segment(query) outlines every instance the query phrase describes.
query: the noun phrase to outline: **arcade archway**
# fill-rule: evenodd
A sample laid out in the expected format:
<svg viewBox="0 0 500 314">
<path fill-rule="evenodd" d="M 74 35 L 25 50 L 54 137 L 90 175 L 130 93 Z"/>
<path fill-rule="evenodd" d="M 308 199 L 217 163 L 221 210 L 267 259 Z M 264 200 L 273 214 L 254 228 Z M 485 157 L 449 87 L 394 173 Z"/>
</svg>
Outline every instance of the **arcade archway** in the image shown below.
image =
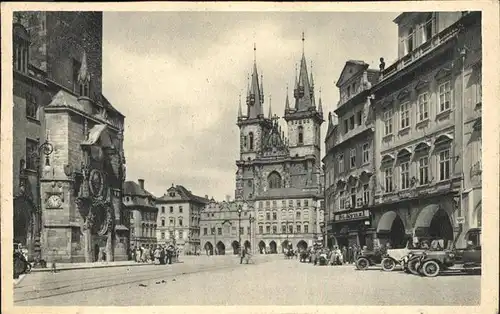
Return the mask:
<svg viewBox="0 0 500 314">
<path fill-rule="evenodd" d="M 259 244 L 259 250 L 260 254 L 266 253 L 265 252 L 266 246 L 264 241 L 260 241 Z"/>
<path fill-rule="evenodd" d="M 307 243 L 303 240 L 302 240 L 297 243 L 297 248 L 299 251 L 303 251 L 307 250 Z"/>
<path fill-rule="evenodd" d="M 446 211 L 437 205 L 428 205 L 420 212 L 416 220 L 414 233 L 417 237 L 425 239 L 441 239 L 445 240 L 445 247 L 447 247 L 452 240 L 453 242 L 454 236 L 453 229 L 450 218 Z"/>
<path fill-rule="evenodd" d="M 225 255 L 225 248 L 226 250 L 224 243 L 221 241 L 219 241 L 216 246 L 217 250 L 217 255 Z"/>
<path fill-rule="evenodd" d="M 290 249 L 290 242 L 287 240 L 286 240 L 282 242 L 281 246 L 282 250 L 282 253 L 284 253 L 286 249 L 287 250 Z"/>
<path fill-rule="evenodd" d="M 235 254 L 235 255 L 239 253 L 239 245 L 238 240 L 237 242 L 236 240 L 232 242 L 233 254 Z"/>
<path fill-rule="evenodd" d="M 272 254 L 276 254 L 277 252 L 277 245 L 275 241 L 271 241 L 269 245 L 270 247 L 270 253 Z"/>
<path fill-rule="evenodd" d="M 377 227 L 377 233 L 381 239 L 385 239 L 390 244 L 392 248 L 401 248 L 405 247 L 406 243 L 406 236 L 404 224 L 400 216 L 394 211 L 388 211 L 382 215 Z"/>
<path fill-rule="evenodd" d="M 213 246 L 210 242 L 206 242 L 204 246 L 204 250 L 206 251 L 208 255 L 212 255 L 214 254 L 213 250 Z"/>
</svg>

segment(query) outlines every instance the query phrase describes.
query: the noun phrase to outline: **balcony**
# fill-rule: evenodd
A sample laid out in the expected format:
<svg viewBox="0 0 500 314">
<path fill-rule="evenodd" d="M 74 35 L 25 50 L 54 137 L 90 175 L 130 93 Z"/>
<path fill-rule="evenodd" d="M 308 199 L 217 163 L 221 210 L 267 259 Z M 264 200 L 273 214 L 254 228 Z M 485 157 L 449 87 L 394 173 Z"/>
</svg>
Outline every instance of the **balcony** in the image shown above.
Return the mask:
<svg viewBox="0 0 500 314">
<path fill-rule="evenodd" d="M 460 31 L 460 29 L 457 24 L 453 24 L 436 35 L 426 42 L 422 44 L 406 55 L 400 59 L 395 62 L 384 70 L 381 75 L 381 81 L 386 79 L 392 76 L 403 69 L 412 64 L 424 56 L 434 51 L 441 46 L 456 36 Z"/>
</svg>

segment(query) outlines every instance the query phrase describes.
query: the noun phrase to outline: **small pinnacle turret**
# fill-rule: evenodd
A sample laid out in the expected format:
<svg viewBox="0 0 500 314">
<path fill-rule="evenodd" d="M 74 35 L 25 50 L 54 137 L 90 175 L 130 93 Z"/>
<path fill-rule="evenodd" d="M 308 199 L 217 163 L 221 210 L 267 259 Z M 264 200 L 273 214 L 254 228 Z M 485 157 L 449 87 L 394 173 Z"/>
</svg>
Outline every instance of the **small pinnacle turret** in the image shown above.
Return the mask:
<svg viewBox="0 0 500 314">
<path fill-rule="evenodd" d="M 272 111 L 271 98 L 271 94 L 269 97 L 269 109 L 268 118 L 271 119 L 272 119 Z"/>
</svg>

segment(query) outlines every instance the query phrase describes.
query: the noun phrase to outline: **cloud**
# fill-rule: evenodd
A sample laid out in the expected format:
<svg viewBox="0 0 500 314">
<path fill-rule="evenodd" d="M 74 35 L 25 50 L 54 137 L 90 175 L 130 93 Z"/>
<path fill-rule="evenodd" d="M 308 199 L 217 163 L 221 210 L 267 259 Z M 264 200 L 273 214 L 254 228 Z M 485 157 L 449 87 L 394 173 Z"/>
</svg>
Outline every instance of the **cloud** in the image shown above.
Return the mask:
<svg viewBox="0 0 500 314">
<path fill-rule="evenodd" d="M 108 13 L 104 17 L 103 64 L 103 89 L 106 96 L 126 117 L 125 140 L 128 180 L 145 179 L 147 188 L 156 195 L 161 195 L 172 183 L 184 185 L 198 195 L 210 194 L 220 200 L 227 194 L 234 195 L 235 160 L 239 157 L 239 133 L 236 121 L 240 93 L 243 110 L 247 83 L 247 75 L 252 68 L 253 58 L 253 43 L 257 42 L 257 61 L 259 73 L 264 75 L 265 108 L 263 113 L 267 114 L 271 94 L 273 112 L 283 115 L 287 85 L 292 100 L 295 66 L 300 59 L 302 48 L 300 34 L 303 29 L 307 35 L 305 49 L 307 60 L 312 61 L 317 93 L 321 86 L 325 112 L 334 109 L 339 95 L 334 83 L 347 59 L 363 59 L 368 62 L 378 60 L 379 56 L 395 55 L 396 39 L 392 18 L 395 14 L 367 14 L 363 15 L 314 13 L 261 13 L 162 12 Z M 379 44 L 394 41 L 393 47 Z M 323 137 L 326 130 L 326 123 L 322 127 Z M 389 25 L 393 31 L 386 32 Z"/>
</svg>

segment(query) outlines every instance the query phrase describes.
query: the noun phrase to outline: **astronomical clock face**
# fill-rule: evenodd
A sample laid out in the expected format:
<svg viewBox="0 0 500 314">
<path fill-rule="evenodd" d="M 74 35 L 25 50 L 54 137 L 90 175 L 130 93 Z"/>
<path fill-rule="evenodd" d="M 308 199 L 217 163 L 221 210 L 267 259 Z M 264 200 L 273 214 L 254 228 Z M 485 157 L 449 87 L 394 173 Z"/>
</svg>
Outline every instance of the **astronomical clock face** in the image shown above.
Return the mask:
<svg viewBox="0 0 500 314">
<path fill-rule="evenodd" d="M 99 171 L 95 169 L 91 171 L 89 178 L 89 185 L 91 192 L 94 196 L 98 196 L 102 195 L 104 187 L 104 181 L 103 174 Z"/>
</svg>

